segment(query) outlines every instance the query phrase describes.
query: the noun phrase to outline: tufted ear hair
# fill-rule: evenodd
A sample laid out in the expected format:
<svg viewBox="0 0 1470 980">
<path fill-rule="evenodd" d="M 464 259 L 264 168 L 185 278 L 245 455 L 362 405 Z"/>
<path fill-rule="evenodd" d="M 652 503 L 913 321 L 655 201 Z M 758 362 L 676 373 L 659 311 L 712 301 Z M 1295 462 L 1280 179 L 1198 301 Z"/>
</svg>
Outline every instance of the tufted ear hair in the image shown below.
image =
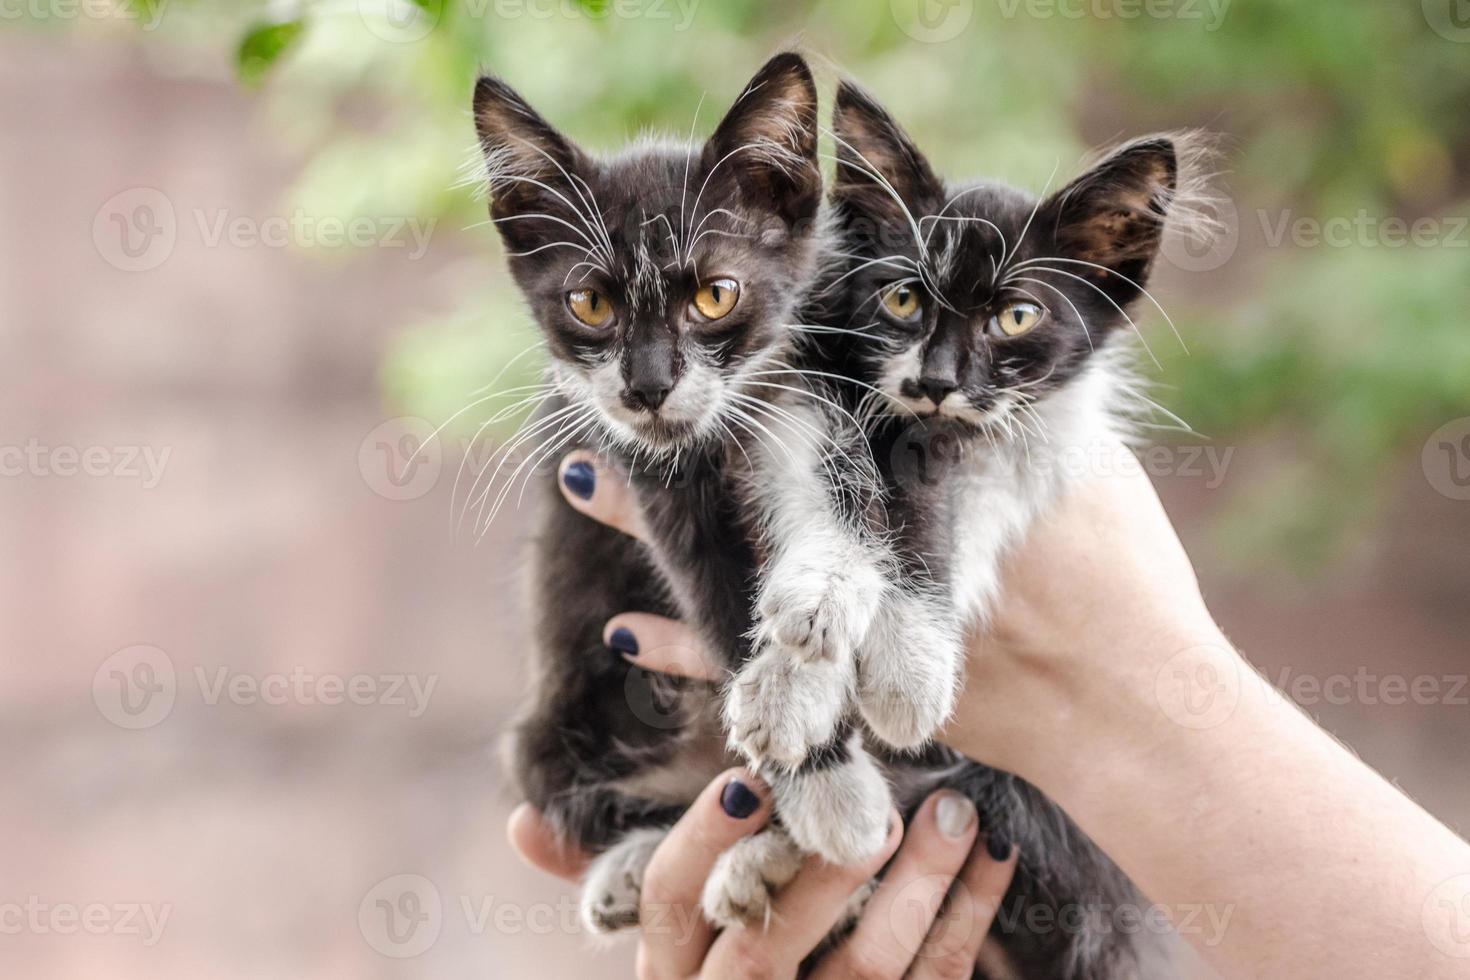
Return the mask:
<svg viewBox="0 0 1470 980">
<path fill-rule="evenodd" d="M 491 216 L 510 250 L 525 253 L 555 234 L 559 221 L 578 223 L 576 207 L 581 198 L 572 178 L 588 164 L 583 153 L 542 117 L 509 86 L 497 78 L 486 76 L 479 78 L 474 91 L 473 112 L 491 197 Z"/>
<path fill-rule="evenodd" d="M 1179 164 L 1174 141 L 1164 135 L 1133 141 L 1108 156 L 1045 203 L 1036 220 L 1051 225 L 1060 256 L 1084 263 L 1069 271 L 1092 280 L 1120 305 L 1134 299 L 1145 285 L 1161 243 L 1165 224 L 1178 188 Z"/>
<path fill-rule="evenodd" d="M 886 224 L 908 224 L 908 214 L 918 215 L 931 211 L 943 199 L 943 186 L 925 157 L 898 124 L 872 96 L 849 80 L 839 85 L 832 122 L 838 158 L 832 194 L 849 218 L 860 217 Z"/>
<path fill-rule="evenodd" d="M 816 216 L 821 194 L 821 176 L 817 153 L 818 105 L 815 81 L 803 57 L 787 51 L 770 59 L 753 77 L 709 139 L 702 153 L 702 171 L 709 179 L 734 185 L 750 204 L 773 208 L 789 225 L 810 220 Z"/>
</svg>

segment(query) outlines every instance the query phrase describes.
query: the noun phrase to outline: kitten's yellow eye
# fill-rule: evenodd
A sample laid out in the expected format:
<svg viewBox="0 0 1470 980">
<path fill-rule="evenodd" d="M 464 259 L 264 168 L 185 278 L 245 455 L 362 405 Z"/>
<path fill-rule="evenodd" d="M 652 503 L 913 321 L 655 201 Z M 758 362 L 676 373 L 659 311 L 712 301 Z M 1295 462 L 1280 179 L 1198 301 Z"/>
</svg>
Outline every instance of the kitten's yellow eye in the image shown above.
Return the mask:
<svg viewBox="0 0 1470 980">
<path fill-rule="evenodd" d="M 739 285 L 734 280 L 723 278 L 705 283 L 696 294 L 693 301 L 693 306 L 704 319 L 712 321 L 722 319 L 732 311 L 739 297 Z"/>
<path fill-rule="evenodd" d="M 993 326 L 1006 336 L 1014 337 L 1025 333 L 1034 327 L 1041 319 L 1043 311 L 1039 306 L 1029 303 L 1014 303 L 1005 307 L 992 318 Z"/>
<path fill-rule="evenodd" d="M 597 328 L 606 325 L 612 316 L 612 306 L 605 296 L 593 289 L 582 288 L 570 291 L 566 295 L 567 307 L 575 318 L 586 326 Z"/>
<path fill-rule="evenodd" d="M 916 317 L 920 310 L 921 305 L 918 291 L 907 284 L 900 283 L 892 286 L 883 294 L 882 302 L 889 314 L 900 320 L 910 320 Z"/>
</svg>

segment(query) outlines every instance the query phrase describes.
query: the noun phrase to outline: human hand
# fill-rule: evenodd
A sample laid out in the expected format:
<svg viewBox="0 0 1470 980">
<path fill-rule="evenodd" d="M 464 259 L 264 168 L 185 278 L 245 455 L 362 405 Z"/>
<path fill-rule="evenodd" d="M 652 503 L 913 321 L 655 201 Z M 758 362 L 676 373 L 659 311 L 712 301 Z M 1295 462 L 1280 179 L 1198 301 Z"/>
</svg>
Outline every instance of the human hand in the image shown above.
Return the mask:
<svg viewBox="0 0 1470 980">
<path fill-rule="evenodd" d="M 932 796 L 919 808 L 905 834 L 895 813 L 888 843 L 878 857 L 861 866 L 838 867 L 812 857 L 776 898 L 768 927 L 730 930 L 716 935 L 697 907 L 703 885 L 719 855 L 739 839 L 762 828 L 770 814 L 769 793 L 748 771 L 736 769 L 721 775 L 708 786 L 656 850 L 643 880 L 637 970 L 639 978 L 794 977 L 800 965 L 845 913 L 854 895 L 893 854 L 891 866 L 864 908 L 851 934 L 819 963 L 811 977 L 828 980 L 856 975 L 878 978 L 969 976 L 1015 868 L 1015 853 L 998 860 L 987 854 L 973 806 L 966 798 L 945 790 Z M 577 881 L 591 857 L 562 843 L 531 806 L 524 804 L 511 815 L 508 831 L 511 843 L 528 863 L 570 881 Z"/>
</svg>

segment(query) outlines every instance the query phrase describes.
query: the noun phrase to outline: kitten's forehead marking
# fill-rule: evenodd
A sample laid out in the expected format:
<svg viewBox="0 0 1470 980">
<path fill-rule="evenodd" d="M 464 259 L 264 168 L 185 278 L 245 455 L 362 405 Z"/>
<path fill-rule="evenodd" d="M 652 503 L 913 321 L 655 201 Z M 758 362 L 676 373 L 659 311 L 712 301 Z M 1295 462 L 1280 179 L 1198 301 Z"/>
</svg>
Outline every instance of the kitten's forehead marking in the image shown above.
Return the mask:
<svg viewBox="0 0 1470 980">
<path fill-rule="evenodd" d="M 656 313 L 661 317 L 666 311 L 666 298 L 661 268 L 655 255 L 656 249 L 649 244 L 650 226 L 646 223 L 639 226 L 638 239 L 632 251 L 633 268 L 628 291 L 629 305 L 634 316 L 644 313 Z"/>
</svg>

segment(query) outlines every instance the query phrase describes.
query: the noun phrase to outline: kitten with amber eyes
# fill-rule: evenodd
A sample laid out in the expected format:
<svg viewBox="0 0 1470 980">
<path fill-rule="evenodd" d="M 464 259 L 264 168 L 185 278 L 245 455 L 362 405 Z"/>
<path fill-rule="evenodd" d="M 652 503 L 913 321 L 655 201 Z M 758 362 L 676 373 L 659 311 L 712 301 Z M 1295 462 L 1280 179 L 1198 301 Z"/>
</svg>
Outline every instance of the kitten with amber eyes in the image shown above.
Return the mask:
<svg viewBox="0 0 1470 980">
<path fill-rule="evenodd" d="M 949 620 L 890 574 L 896 564 L 873 511 L 878 481 L 859 431 L 810 372 L 797 367 L 800 314 L 830 248 L 817 151 L 817 97 L 811 73 L 800 56 L 783 53 L 761 68 L 703 146 L 644 141 L 607 158 L 582 152 L 499 79 L 482 78 L 475 89 L 474 115 L 487 169 L 491 217 L 507 249 L 511 272 L 547 341 L 551 394 L 529 431 L 544 458 L 583 446 L 600 450 L 627 474 L 652 539 L 645 547 L 572 511 L 549 481 L 536 544 L 535 691 L 513 737 L 513 764 L 525 797 L 572 841 L 598 854 L 584 882 L 584 918 L 595 932 L 635 925 L 642 869 L 669 827 L 710 778 L 744 754 L 772 786 L 777 820 L 723 855 L 706 889 L 703 911 L 721 926 L 763 919 L 772 891 L 793 873 L 803 852 L 848 864 L 875 854 L 886 839 L 891 795 L 852 710 L 859 666 L 907 643 L 923 644 L 952 669 L 959 643 Z M 708 689 L 652 679 L 603 645 L 604 623 L 628 610 L 678 617 L 691 624 L 732 675 L 711 712 Z M 946 669 L 927 696 L 872 712 L 895 746 L 922 744 L 954 703 L 954 670 Z"/>
<path fill-rule="evenodd" d="M 821 289 L 827 331 L 813 335 L 806 364 L 851 380 L 838 384 L 847 407 L 865 421 L 873 457 L 883 476 L 882 511 L 907 589 L 926 595 L 956 623 L 983 621 L 996 603 L 1002 557 L 1090 460 L 1121 445 L 1144 403 L 1128 371 L 1135 312 L 1159 251 L 1166 224 L 1195 216 L 1201 144 L 1194 135 L 1153 136 L 1125 144 L 1055 193 L 1040 198 L 992 181 L 943 181 L 890 115 L 860 87 L 843 82 L 837 94 L 832 126 L 837 158 L 831 197 L 841 260 Z M 987 964 L 986 975 L 1070 978 L 1170 974 L 1160 960 L 1164 939 L 1116 929 L 1113 916 L 1141 902 L 1132 885 L 1053 802 L 1023 780 L 932 745 L 917 753 L 885 753 L 884 762 L 906 813 L 940 785 L 958 789 L 976 801 L 990 842 L 1019 846 L 1018 872 L 995 928 L 999 961 Z M 950 651 L 909 644 L 902 657 L 860 660 L 856 696 L 864 720 L 881 736 L 895 704 L 923 702 L 937 689 L 931 678 L 959 668 Z M 1053 928 L 1033 928 L 1032 906 L 1046 906 Z"/>
</svg>

